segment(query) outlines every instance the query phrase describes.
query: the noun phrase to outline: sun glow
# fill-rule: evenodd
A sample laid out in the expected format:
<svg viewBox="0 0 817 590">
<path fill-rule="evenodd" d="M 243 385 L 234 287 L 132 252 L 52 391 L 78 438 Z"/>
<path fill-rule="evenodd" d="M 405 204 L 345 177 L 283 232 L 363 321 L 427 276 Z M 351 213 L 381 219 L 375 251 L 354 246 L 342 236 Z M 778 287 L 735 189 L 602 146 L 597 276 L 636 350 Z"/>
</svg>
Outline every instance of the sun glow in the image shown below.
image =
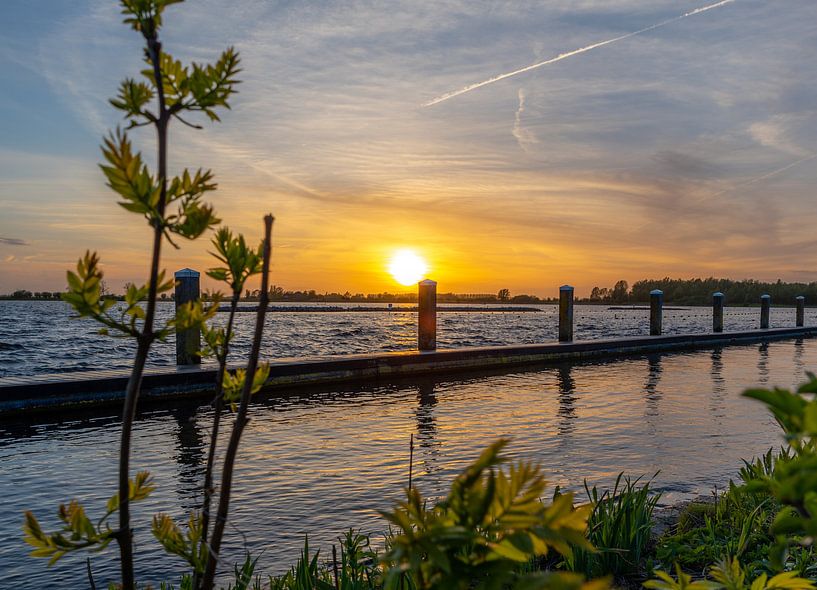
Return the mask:
<svg viewBox="0 0 817 590">
<path fill-rule="evenodd" d="M 388 268 L 389 272 L 397 282 L 405 286 L 408 286 L 416 283 L 423 279 L 428 270 L 428 264 L 412 250 L 404 249 L 395 252 L 390 261 Z"/>
</svg>

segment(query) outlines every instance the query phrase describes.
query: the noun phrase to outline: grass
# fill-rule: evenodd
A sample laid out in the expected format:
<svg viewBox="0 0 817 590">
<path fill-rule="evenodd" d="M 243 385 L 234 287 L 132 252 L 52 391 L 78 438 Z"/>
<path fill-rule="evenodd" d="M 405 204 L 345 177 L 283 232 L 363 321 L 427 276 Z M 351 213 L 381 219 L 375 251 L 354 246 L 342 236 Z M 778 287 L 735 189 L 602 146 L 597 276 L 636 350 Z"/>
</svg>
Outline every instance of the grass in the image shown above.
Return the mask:
<svg viewBox="0 0 817 590">
<path fill-rule="evenodd" d="M 613 488 L 600 492 L 595 485 L 591 490 L 585 482 L 585 488 L 588 498 L 594 507 L 588 522 L 587 538 L 597 551 L 593 552 L 575 548 L 573 556 L 565 559 L 565 568 L 592 578 L 611 575 L 618 580 L 631 579 L 643 572 L 643 564 L 650 540 L 652 525 L 652 516 L 660 495 L 652 493 L 649 481 L 639 486 L 640 479 L 633 480 L 619 473 Z"/>
</svg>

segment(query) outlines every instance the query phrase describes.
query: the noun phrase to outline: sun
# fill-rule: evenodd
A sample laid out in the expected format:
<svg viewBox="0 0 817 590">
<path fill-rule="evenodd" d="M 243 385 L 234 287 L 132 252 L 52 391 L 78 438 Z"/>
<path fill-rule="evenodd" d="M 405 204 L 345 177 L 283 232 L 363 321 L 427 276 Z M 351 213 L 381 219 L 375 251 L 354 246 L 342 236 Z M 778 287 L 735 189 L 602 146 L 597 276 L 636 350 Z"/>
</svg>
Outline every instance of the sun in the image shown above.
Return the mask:
<svg viewBox="0 0 817 590">
<path fill-rule="evenodd" d="M 428 265 L 423 259 L 413 251 L 408 249 L 403 249 L 394 253 L 389 263 L 388 270 L 389 272 L 397 282 L 405 286 L 415 284 L 425 277 L 428 270 Z"/>
</svg>

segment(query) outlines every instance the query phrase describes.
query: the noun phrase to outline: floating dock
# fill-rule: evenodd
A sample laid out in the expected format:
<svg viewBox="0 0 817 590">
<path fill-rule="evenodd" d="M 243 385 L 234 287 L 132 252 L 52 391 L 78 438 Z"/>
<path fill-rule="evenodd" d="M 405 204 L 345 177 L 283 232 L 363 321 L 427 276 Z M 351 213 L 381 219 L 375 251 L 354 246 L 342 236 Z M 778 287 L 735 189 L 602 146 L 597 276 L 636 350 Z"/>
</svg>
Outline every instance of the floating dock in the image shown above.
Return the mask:
<svg viewBox="0 0 817 590">
<path fill-rule="evenodd" d="M 478 347 L 418 352 L 414 351 L 282 359 L 271 360 L 270 376 L 265 388 L 271 395 L 288 395 L 305 386 L 364 383 L 409 377 L 450 374 L 540 365 L 544 367 L 561 363 L 720 347 L 796 338 L 809 338 L 817 335 L 817 327 L 798 327 L 747 331 L 743 332 L 649 336 L 555 343 Z M 123 401 L 129 370 L 101 370 L 96 371 L 0 378 L 0 416 L 119 404 Z M 143 380 L 142 400 L 146 402 L 187 398 L 206 400 L 212 394 L 217 368 L 201 366 L 146 369 Z"/>
</svg>

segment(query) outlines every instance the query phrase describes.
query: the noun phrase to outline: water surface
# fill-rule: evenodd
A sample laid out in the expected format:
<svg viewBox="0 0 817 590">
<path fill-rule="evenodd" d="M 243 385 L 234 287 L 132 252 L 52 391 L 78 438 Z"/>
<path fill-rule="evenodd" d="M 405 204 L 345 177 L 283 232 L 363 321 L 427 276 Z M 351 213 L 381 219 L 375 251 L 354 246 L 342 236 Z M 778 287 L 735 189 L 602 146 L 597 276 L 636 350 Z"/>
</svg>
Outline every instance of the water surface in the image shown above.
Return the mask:
<svg viewBox="0 0 817 590">
<path fill-rule="evenodd" d="M 408 441 L 412 432 L 416 439 L 414 476 L 419 488 L 431 498 L 443 494 L 452 477 L 498 436 L 511 437 L 510 456 L 542 462 L 552 484 L 579 491 L 585 477 L 590 484 L 609 485 L 620 471 L 636 476 L 653 476 L 667 503 L 709 492 L 735 476 L 741 459 L 756 455 L 779 443 L 777 427 L 759 404 L 739 397 L 745 387 L 759 384 L 791 386 L 802 380 L 806 369 L 817 367 L 817 347 L 813 340 L 793 340 L 666 355 L 438 380 L 418 380 L 332 392 L 316 391 L 283 399 L 256 399 L 250 411 L 252 418 L 242 442 L 226 547 L 227 562 L 241 559 L 245 548 L 260 556 L 259 570 L 278 573 L 294 562 L 305 535 L 325 552 L 335 538 L 351 525 L 378 536 L 386 527 L 376 510 L 389 508 L 401 495 L 408 476 Z M 83 556 L 71 556 L 49 570 L 44 561 L 28 558 L 20 529 L 23 509 L 33 509 L 49 529 L 56 525 L 56 504 L 76 496 L 96 515 L 114 489 L 118 443 L 118 419 L 114 412 L 102 412 L 46 417 L 25 424 L 17 420 L 0 422 L 0 584 L 3 588 L 86 587 Z M 135 432 L 133 469 L 149 469 L 156 477 L 157 492 L 135 510 L 138 571 L 143 582 L 169 579 L 182 567 L 179 561 L 163 554 L 149 535 L 150 514 L 163 510 L 180 519 L 198 505 L 211 413 L 210 408 L 179 404 L 142 411 Z M 114 575 L 114 549 L 92 558 L 98 584 Z"/>
<path fill-rule="evenodd" d="M 0 301 L 0 378 L 5 376 L 130 367 L 134 349 L 131 340 L 98 336 L 98 324 L 88 320 L 70 320 L 71 309 L 62 302 L 34 301 Z M 378 312 L 296 313 L 276 312 L 267 315 L 262 357 L 273 358 L 410 350 L 416 348 L 417 313 L 407 312 Z M 557 307 L 543 304 L 540 312 L 492 312 L 476 313 L 446 312 L 438 314 L 438 347 L 443 348 L 548 342 L 557 339 L 558 322 Z M 580 340 L 649 334 L 648 310 L 611 310 L 604 306 L 575 306 L 575 337 Z M 690 307 L 664 310 L 664 331 L 668 334 L 711 332 L 711 309 Z M 759 324 L 759 308 L 726 308 L 723 325 L 727 331 L 756 329 Z M 236 339 L 231 360 L 238 362 L 249 352 L 255 314 L 243 313 L 237 316 Z M 155 344 L 149 360 L 149 366 L 171 366 L 175 364 L 175 345 L 171 336 L 170 342 Z M 794 326 L 794 309 L 772 308 L 771 327 Z M 165 322 L 173 312 L 173 303 L 159 303 L 158 319 Z M 806 309 L 806 325 L 817 325 L 817 308 Z M 226 321 L 226 314 L 218 314 L 219 321 Z"/>
</svg>

